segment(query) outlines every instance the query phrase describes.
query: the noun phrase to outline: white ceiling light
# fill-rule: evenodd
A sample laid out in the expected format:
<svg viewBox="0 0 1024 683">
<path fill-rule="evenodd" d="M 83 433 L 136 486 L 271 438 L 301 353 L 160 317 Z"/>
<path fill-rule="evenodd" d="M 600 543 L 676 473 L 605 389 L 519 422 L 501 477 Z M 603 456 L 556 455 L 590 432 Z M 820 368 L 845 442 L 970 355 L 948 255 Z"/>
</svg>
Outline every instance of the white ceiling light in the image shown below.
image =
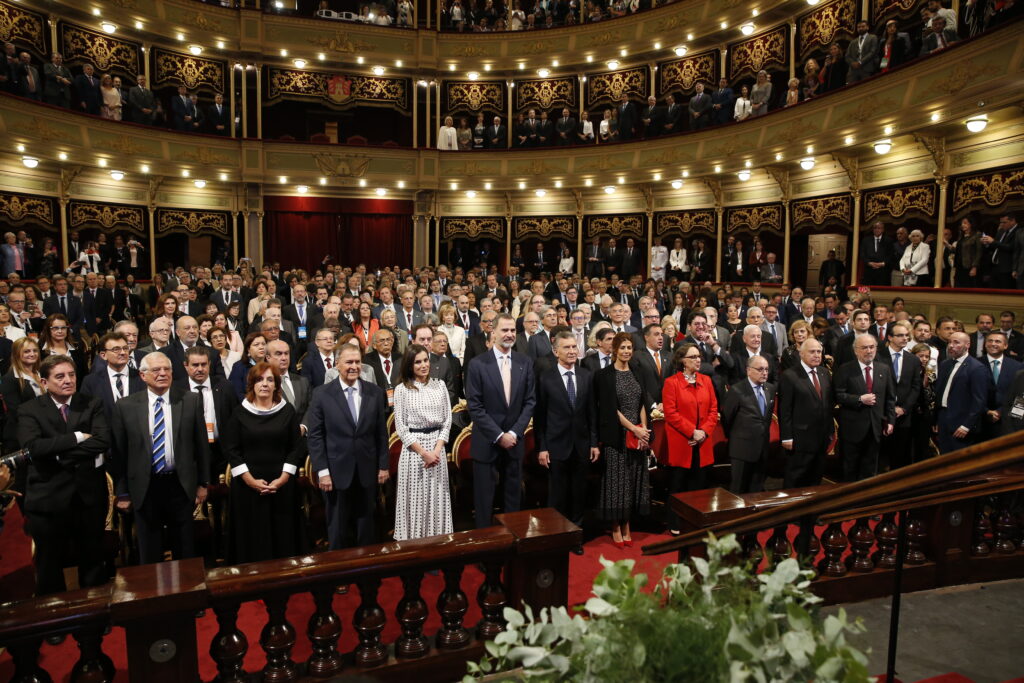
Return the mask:
<svg viewBox="0 0 1024 683">
<path fill-rule="evenodd" d="M 118 170 L 112 170 L 108 173 L 113 180 L 118 181 L 122 180 L 125 176 L 125 172 Z"/>
<path fill-rule="evenodd" d="M 142 164 L 140 168 L 140 169 L 143 174 L 147 174 L 150 172 L 150 168 L 148 164 Z"/>
<path fill-rule="evenodd" d="M 468 198 L 475 198 L 477 194 L 475 190 L 471 190 L 466 192 L 466 194 Z"/>
<path fill-rule="evenodd" d="M 62 151 L 58 153 L 58 157 L 60 161 L 65 161 L 69 158 L 66 152 Z"/>
<path fill-rule="evenodd" d="M 364 58 L 362 55 L 358 55 L 356 60 L 358 65 L 359 63 L 360 65 L 364 63 Z"/>
<path fill-rule="evenodd" d="M 721 166 L 719 165 L 715 165 L 714 168 L 714 172 L 716 173 L 720 173 L 721 171 Z"/>
<path fill-rule="evenodd" d="M 193 55 L 198 55 L 202 53 L 203 49 L 201 45 L 195 44 L 190 44 L 188 47 L 189 52 Z"/>
<path fill-rule="evenodd" d="M 542 189 L 539 189 L 535 190 L 535 195 L 538 197 L 544 197 L 546 194 L 546 190 Z"/>
<path fill-rule="evenodd" d="M 821 0 L 806 0 L 808 5 L 812 6 L 816 6 L 820 1 Z"/>
<path fill-rule="evenodd" d="M 526 184 L 524 181 L 520 181 L 518 184 L 518 189 L 523 190 L 527 189 L 526 188 Z"/>
<path fill-rule="evenodd" d="M 749 180 L 751 176 L 751 171 L 744 169 L 736 173 L 739 180 L 745 182 Z"/>
<path fill-rule="evenodd" d="M 398 68 L 402 68 L 404 64 L 403 60 L 398 59 L 396 60 L 395 61 L 395 67 Z"/>
<path fill-rule="evenodd" d="M 328 181 L 329 180 L 325 177 L 320 177 L 319 180 L 319 184 L 322 185 L 326 185 Z"/>
<path fill-rule="evenodd" d="M 627 49 L 624 48 L 619 51 L 620 57 L 626 58 L 624 57 L 626 57 L 628 53 Z"/>
<path fill-rule="evenodd" d="M 679 179 L 678 179 L 671 181 L 671 187 L 676 190 L 682 189 L 683 185 L 683 181 Z"/>
<path fill-rule="evenodd" d="M 179 32 L 176 35 L 177 40 L 182 41 L 186 40 L 184 34 Z"/>
<path fill-rule="evenodd" d="M 654 45 L 654 49 L 657 50 L 661 49 L 662 45 L 661 42 L 655 42 Z"/>
<path fill-rule="evenodd" d="M 557 59 L 553 59 L 551 63 L 552 67 L 556 68 L 560 65 L 560 61 Z"/>
<path fill-rule="evenodd" d="M 39 159 L 29 156 L 23 156 L 22 161 L 23 165 L 28 168 L 36 168 L 39 164 Z"/>
<path fill-rule="evenodd" d="M 283 48 L 279 51 L 281 57 L 287 57 L 288 55 L 288 50 Z"/>
<path fill-rule="evenodd" d="M 674 52 L 676 56 L 681 57 L 685 56 L 687 52 L 687 46 L 678 46 L 674 48 Z"/>
<path fill-rule="evenodd" d="M 192 182 L 196 188 L 201 189 L 205 187 L 206 185 L 206 181 L 202 179 L 196 179 Z"/>
<path fill-rule="evenodd" d="M 229 177 L 227 173 L 220 173 L 219 176 L 220 181 L 225 182 L 227 181 Z"/>
<path fill-rule="evenodd" d="M 885 139 L 877 141 L 873 144 L 873 148 L 875 152 L 881 155 L 887 154 L 891 150 L 892 146 L 892 141 L 888 139 Z"/>
<path fill-rule="evenodd" d="M 619 67 L 619 63 L 618 60 L 609 60 L 606 64 L 609 70 L 615 70 Z"/>
<path fill-rule="evenodd" d="M 404 189 L 406 185 L 405 181 L 403 180 L 399 180 L 395 183 L 399 189 Z"/>
<path fill-rule="evenodd" d="M 755 26 L 752 22 L 748 22 L 740 26 L 740 30 L 743 35 L 748 36 L 752 34 L 755 30 Z"/>
<path fill-rule="evenodd" d="M 458 184 L 455 182 L 451 182 L 450 185 L 450 189 L 453 190 L 453 191 L 458 189 Z"/>
<path fill-rule="evenodd" d="M 851 145 L 854 141 L 854 137 L 852 136 L 846 136 L 844 139 L 844 143 L 847 145 Z"/>
<path fill-rule="evenodd" d="M 145 27 L 144 26 L 142 21 L 136 21 L 134 26 L 137 30 L 141 30 Z"/>
<path fill-rule="evenodd" d="M 486 182 L 484 185 L 484 189 L 489 191 L 490 190 L 492 189 L 492 183 L 490 182 Z"/>
<path fill-rule="evenodd" d="M 190 171 L 184 168 L 181 172 L 182 177 L 186 178 L 190 177 Z"/>
<path fill-rule="evenodd" d="M 366 187 L 367 183 L 366 179 L 360 179 L 358 183 L 359 186 L 362 187 Z"/>
<path fill-rule="evenodd" d="M 814 168 L 816 162 L 814 158 L 810 157 L 807 157 L 800 160 L 800 167 L 804 170 L 810 170 Z"/>
<path fill-rule="evenodd" d="M 604 186 L 604 192 L 608 194 L 613 194 L 615 193 L 617 188 L 614 185 Z"/>
<path fill-rule="evenodd" d="M 988 119 L 986 114 L 980 114 L 967 119 L 965 123 L 968 130 L 973 133 L 977 133 L 983 131 L 987 127 Z"/>
<path fill-rule="evenodd" d="M 563 184 L 561 180 L 556 180 L 555 183 L 555 187 L 558 188 L 562 188 Z"/>
<path fill-rule="evenodd" d="M 317 58 L 319 61 L 323 61 L 327 59 L 325 53 L 321 52 L 317 54 Z"/>
<path fill-rule="evenodd" d="M 373 66 L 371 72 L 376 76 L 383 76 L 385 72 L 384 66 Z"/>
<path fill-rule="evenodd" d="M 476 81 L 479 77 L 479 73 L 475 71 L 472 71 L 467 74 L 467 78 L 471 81 Z"/>
<path fill-rule="evenodd" d="M 293 64 L 296 68 L 301 69 L 305 68 L 307 64 L 306 60 L 301 58 L 297 58 L 293 60 Z"/>
<path fill-rule="evenodd" d="M 594 181 L 590 178 L 586 178 L 588 179 L 585 179 L 584 183 L 586 187 L 591 187 Z"/>
<path fill-rule="evenodd" d="M 940 120 L 941 116 L 939 112 L 935 112 L 931 114 L 930 120 L 933 122 L 937 122 Z"/>
<path fill-rule="evenodd" d="M 379 187 L 375 189 L 375 194 L 378 196 L 385 196 L 387 193 L 387 189 L 382 187 Z"/>
<path fill-rule="evenodd" d="M 225 49 L 226 45 L 224 40 L 218 40 L 216 43 L 216 47 L 219 49 Z"/>
<path fill-rule="evenodd" d="M 103 21 L 100 25 L 102 29 L 105 33 L 112 34 L 116 32 L 117 28 L 116 24 L 112 22 L 108 21 Z"/>
<path fill-rule="evenodd" d="M 297 185 L 296 189 L 298 193 L 303 194 L 307 193 L 309 191 L 309 187 L 306 185 Z"/>
<path fill-rule="evenodd" d="M 537 70 L 537 74 L 542 78 L 546 78 L 550 75 L 551 71 L 547 68 L 541 68 Z"/>
</svg>

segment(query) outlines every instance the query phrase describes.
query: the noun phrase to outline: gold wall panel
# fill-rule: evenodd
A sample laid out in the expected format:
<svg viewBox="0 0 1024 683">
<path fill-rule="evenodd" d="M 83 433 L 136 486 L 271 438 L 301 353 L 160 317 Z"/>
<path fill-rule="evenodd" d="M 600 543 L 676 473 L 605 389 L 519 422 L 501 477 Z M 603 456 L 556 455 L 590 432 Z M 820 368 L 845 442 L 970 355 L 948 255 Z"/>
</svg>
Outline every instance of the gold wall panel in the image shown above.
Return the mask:
<svg viewBox="0 0 1024 683">
<path fill-rule="evenodd" d="M 895 17 L 907 17 L 916 15 L 919 11 L 919 7 L 926 3 L 922 0 L 872 0 L 870 8 L 872 22 L 877 26 L 884 20 Z"/>
<path fill-rule="evenodd" d="M 728 49 L 729 79 L 734 82 L 748 76 L 755 76 L 759 70 L 768 70 L 772 68 L 788 69 L 788 27 L 784 25 L 774 30 L 737 43 L 731 44 Z M 775 88 L 782 87 L 776 83 Z"/>
<path fill-rule="evenodd" d="M 591 76 L 588 80 L 586 86 L 586 105 L 587 109 L 600 104 L 614 104 L 620 101 L 623 94 L 627 94 L 630 98 L 646 101 L 648 94 L 648 70 L 644 68 L 636 68 Z"/>
<path fill-rule="evenodd" d="M 705 83 L 706 89 L 712 89 L 717 86 L 718 61 L 718 52 L 714 50 L 663 63 L 658 66 L 658 92 L 663 96 L 672 90 L 679 89 L 686 93 L 692 92 L 696 83 L 701 82 Z"/>
<path fill-rule="evenodd" d="M 727 233 L 742 229 L 757 232 L 763 230 L 780 233 L 784 232 L 782 207 L 778 205 L 767 205 L 763 206 L 730 208 L 726 210 L 725 228 Z"/>
<path fill-rule="evenodd" d="M 69 204 L 69 224 L 70 228 L 91 227 L 97 226 L 105 230 L 127 230 L 141 236 L 147 234 L 145 220 L 146 211 L 143 207 L 72 201 Z"/>
<path fill-rule="evenodd" d="M 205 59 L 188 54 L 167 51 L 160 49 L 154 49 L 155 67 L 152 88 L 170 85 L 176 86 L 183 85 L 190 90 L 205 89 L 221 94 L 225 91 L 225 76 L 227 65 L 226 61 Z"/>
<path fill-rule="evenodd" d="M 586 234 L 587 240 L 596 236 L 627 237 L 640 238 L 646 233 L 646 217 L 641 214 L 628 214 L 620 216 L 596 216 L 592 215 L 585 218 L 586 224 Z"/>
<path fill-rule="evenodd" d="M 51 227 L 55 227 L 55 202 L 54 198 L 8 193 L 0 193 L 0 213 L 11 226 L 18 226 L 28 223 Z"/>
<path fill-rule="evenodd" d="M 542 217 L 516 217 L 513 222 L 513 240 L 519 240 L 529 238 L 549 238 L 555 236 L 560 236 L 575 240 L 576 235 L 577 219 L 573 216 L 544 216 Z"/>
<path fill-rule="evenodd" d="M 825 51 L 832 42 L 841 39 L 848 39 L 854 37 L 858 11 L 858 0 L 834 0 L 802 15 L 797 20 L 797 49 L 800 59 L 804 60 L 812 51 Z"/>
<path fill-rule="evenodd" d="M 710 234 L 716 234 L 717 230 L 715 213 L 714 209 L 698 209 L 683 211 L 659 212 L 655 217 L 655 237 L 672 236 L 680 236 L 695 232 Z"/>
<path fill-rule="evenodd" d="M 551 78 L 550 79 L 517 81 L 515 89 L 516 94 L 515 105 L 516 111 L 522 111 L 529 108 L 537 108 L 543 110 L 548 110 L 556 106 L 565 106 L 574 111 L 577 106 L 577 78 Z"/>
<path fill-rule="evenodd" d="M 795 201 L 791 207 L 792 224 L 794 228 L 807 224 L 821 225 L 830 220 L 836 220 L 848 224 L 852 224 L 852 200 L 850 194 L 841 194 L 832 196 Z"/>
<path fill-rule="evenodd" d="M 893 188 L 887 188 L 866 192 L 864 196 L 864 214 L 865 222 L 881 217 L 900 218 L 908 213 L 933 217 L 936 212 L 936 187 L 934 183 L 923 184 Z"/>
<path fill-rule="evenodd" d="M 441 218 L 441 233 L 443 239 L 462 238 L 471 240 L 485 238 L 504 239 L 505 231 L 505 220 L 501 218 L 485 218 Z"/>
<path fill-rule="evenodd" d="M 371 76 L 349 76 L 340 74 L 302 70 L 268 68 L 266 104 L 282 99 L 300 99 L 313 98 L 320 99 L 336 107 L 342 107 L 358 104 L 391 106 L 401 111 L 409 111 L 408 92 L 408 81 L 404 79 L 393 79 Z"/>
<path fill-rule="evenodd" d="M 454 82 L 446 81 L 444 85 L 445 89 L 445 105 L 444 110 L 448 112 L 465 109 L 475 112 L 486 110 L 499 112 L 504 115 L 506 110 L 505 105 L 505 94 L 507 87 L 503 81 L 479 82 L 470 81 L 462 82 Z"/>
<path fill-rule="evenodd" d="M 156 212 L 156 233 L 160 235 L 176 233 L 183 233 L 191 236 L 202 235 L 229 236 L 229 217 L 227 213 L 223 212 L 159 208 Z"/>
<path fill-rule="evenodd" d="M 47 51 L 47 32 L 46 25 L 43 15 L 29 11 L 15 5 L 0 1 L 0 40 L 13 43 L 20 48 L 28 47 L 39 56 L 45 56 L 49 62 Z"/>
<path fill-rule="evenodd" d="M 99 74 L 111 71 L 127 75 L 135 80 L 141 72 L 140 53 L 140 44 L 116 39 L 106 34 L 67 23 L 61 22 L 60 29 L 61 50 L 65 64 L 69 66 L 90 63 Z"/>
<path fill-rule="evenodd" d="M 1004 170 L 958 177 L 953 181 L 952 208 L 955 214 L 964 209 L 981 209 L 987 207 L 995 208 L 1000 207 L 1010 200 L 1024 198 L 1024 166 Z"/>
</svg>

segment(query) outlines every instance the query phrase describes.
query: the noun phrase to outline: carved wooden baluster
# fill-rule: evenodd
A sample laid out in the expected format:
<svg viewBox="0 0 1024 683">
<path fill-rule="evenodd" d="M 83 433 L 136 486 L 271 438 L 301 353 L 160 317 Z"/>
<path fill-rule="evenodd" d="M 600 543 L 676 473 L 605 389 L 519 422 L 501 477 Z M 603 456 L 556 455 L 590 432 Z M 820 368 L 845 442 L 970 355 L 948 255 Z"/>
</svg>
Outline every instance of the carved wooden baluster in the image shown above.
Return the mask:
<svg viewBox="0 0 1024 683">
<path fill-rule="evenodd" d="M 115 671 L 114 663 L 102 650 L 103 628 L 102 626 L 84 628 L 74 632 L 73 636 L 77 642 L 80 652 L 79 658 L 73 668 L 70 678 L 72 683 L 106 683 L 113 680 Z"/>
<path fill-rule="evenodd" d="M 766 544 L 766 548 L 769 554 L 771 565 L 775 566 L 791 556 L 793 550 L 787 535 L 788 525 L 782 525 L 775 528 L 772 535 Z"/>
<path fill-rule="evenodd" d="M 1000 499 L 993 523 L 995 544 L 994 545 L 996 552 L 1004 554 L 1014 553 L 1016 549 L 1016 545 L 1013 540 L 1017 529 L 1016 521 L 1012 511 L 1004 501 Z"/>
<path fill-rule="evenodd" d="M 991 547 L 987 539 L 988 535 L 992 533 L 992 526 L 983 503 L 980 499 L 976 504 L 977 506 L 974 521 L 971 554 L 975 556 L 987 556 L 991 551 Z"/>
<path fill-rule="evenodd" d="M 477 637 L 484 640 L 491 640 L 499 633 L 505 630 L 505 621 L 502 613 L 507 603 L 507 597 L 501 581 L 502 563 L 491 561 L 484 563 L 485 571 L 485 578 L 477 593 L 477 602 L 483 615 L 477 627 Z"/>
<path fill-rule="evenodd" d="M 293 627 L 288 621 L 286 615 L 287 604 L 290 596 L 286 594 L 275 594 L 264 597 L 268 620 L 261 632 L 260 643 L 266 655 L 266 664 L 263 670 L 263 682 L 276 683 L 287 681 L 294 681 L 298 679 L 298 670 L 291 658 L 291 653 L 296 641 L 296 633 Z"/>
<path fill-rule="evenodd" d="M 38 661 L 39 653 L 42 642 L 41 638 L 9 642 L 8 646 L 14 666 L 14 670 L 11 683 L 52 683 L 52 679 L 48 673 L 40 667 Z"/>
<path fill-rule="evenodd" d="M 326 678 L 336 674 L 342 668 L 342 659 L 337 650 L 337 644 L 342 632 L 342 624 L 332 607 L 334 589 L 328 586 L 315 588 L 311 591 L 315 605 L 315 611 L 310 617 L 307 627 L 307 632 L 312 648 L 312 653 L 307 663 L 307 671 L 310 676 Z"/>
<path fill-rule="evenodd" d="M 849 537 L 852 553 L 849 559 L 850 567 L 853 571 L 862 572 L 871 572 L 875 568 L 870 556 L 871 550 L 875 542 L 875 537 L 869 525 L 869 518 L 863 517 L 858 519 L 850 531 Z"/>
<path fill-rule="evenodd" d="M 817 555 L 821 550 L 821 546 L 819 540 L 816 535 L 812 533 L 810 537 L 809 546 L 809 552 L 813 557 Z"/>
<path fill-rule="evenodd" d="M 875 565 L 882 569 L 890 569 L 896 567 L 896 549 L 899 531 L 895 521 L 896 512 L 887 512 L 875 526 L 874 533 L 877 540 L 878 549 L 874 557 Z"/>
<path fill-rule="evenodd" d="M 756 533 L 742 535 L 739 540 L 741 548 L 742 558 L 755 564 L 759 565 L 764 556 L 764 551 L 760 544 Z"/>
<path fill-rule="evenodd" d="M 244 683 L 248 680 L 247 675 L 243 668 L 243 661 L 248 649 L 247 637 L 237 627 L 237 620 L 239 608 L 239 603 L 219 603 L 212 607 L 218 622 L 219 630 L 211 642 L 210 647 L 210 654 L 216 665 L 218 674 L 213 683 Z"/>
<path fill-rule="evenodd" d="M 404 594 L 396 609 L 396 617 L 402 627 L 402 634 L 395 643 L 396 658 L 409 659 L 421 657 L 429 651 L 429 639 L 423 635 L 423 626 L 428 616 L 427 603 L 421 598 L 420 589 L 423 577 L 421 573 L 407 574 L 402 577 Z"/>
<path fill-rule="evenodd" d="M 385 663 L 387 659 L 387 647 L 381 643 L 381 635 L 386 623 L 386 614 L 378 603 L 377 598 L 381 582 L 379 579 L 367 579 L 358 584 L 361 597 L 361 603 L 355 614 L 354 621 L 354 627 L 358 635 L 359 641 L 354 653 L 357 665 L 363 667 L 370 667 Z"/>
<path fill-rule="evenodd" d="M 916 565 L 923 564 L 927 559 L 923 549 L 927 536 L 925 524 L 921 518 L 913 512 L 909 512 L 900 522 L 906 524 L 906 534 L 907 546 L 905 560 L 906 564 Z"/>
<path fill-rule="evenodd" d="M 824 549 L 825 556 L 819 564 L 819 568 L 823 574 L 836 577 L 843 576 L 848 572 L 842 560 L 842 556 L 848 545 L 848 540 L 846 535 L 843 531 L 840 523 L 834 522 L 828 525 L 821 538 L 821 544 Z"/>
<path fill-rule="evenodd" d="M 464 569 L 461 565 L 444 568 L 445 587 L 438 597 L 437 608 L 441 618 L 442 625 L 437 635 L 437 648 L 443 650 L 448 650 L 461 648 L 469 642 L 470 636 L 468 630 L 464 628 L 463 621 L 468 610 L 468 598 L 461 588 L 461 579 Z"/>
</svg>

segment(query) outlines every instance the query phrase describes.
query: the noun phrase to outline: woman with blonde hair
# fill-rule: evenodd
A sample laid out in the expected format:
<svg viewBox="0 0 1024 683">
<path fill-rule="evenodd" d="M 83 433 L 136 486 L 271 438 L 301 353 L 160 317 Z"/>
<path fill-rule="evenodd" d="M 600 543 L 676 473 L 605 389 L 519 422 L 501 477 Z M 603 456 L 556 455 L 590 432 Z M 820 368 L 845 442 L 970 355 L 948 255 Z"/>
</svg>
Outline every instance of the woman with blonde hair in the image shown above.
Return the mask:
<svg viewBox="0 0 1024 683">
<path fill-rule="evenodd" d="M 772 84 L 768 74 L 764 69 L 757 73 L 756 81 L 750 93 L 751 113 L 751 117 L 758 117 L 767 113 L 772 93 Z"/>
<path fill-rule="evenodd" d="M 788 332 L 788 337 L 790 344 L 782 351 L 780 365 L 782 371 L 800 364 L 800 347 L 804 341 L 814 336 L 812 328 L 806 321 L 798 320 L 793 323 Z"/>
<path fill-rule="evenodd" d="M 677 325 L 676 320 L 672 315 L 667 315 L 662 318 L 661 322 L 666 348 L 671 349 L 677 343 L 681 341 L 686 337 Z"/>
<path fill-rule="evenodd" d="M 114 87 L 112 76 L 107 74 L 101 77 L 100 89 L 102 100 L 101 117 L 108 119 L 119 121 L 122 119 L 122 100 L 120 91 Z"/>
<path fill-rule="evenodd" d="M 437 139 L 437 149 L 443 151 L 456 151 L 459 149 L 457 132 L 454 127 L 453 116 L 445 116 L 444 123 L 439 129 Z"/>
<path fill-rule="evenodd" d="M 437 313 L 440 322 L 438 329 L 444 332 L 448 340 L 449 348 L 452 354 L 461 362 L 463 361 L 467 335 L 467 331 L 461 327 L 455 324 L 456 316 L 456 307 L 449 301 L 447 301 L 440 306 Z"/>
<path fill-rule="evenodd" d="M 786 95 L 785 107 L 789 107 L 800 102 L 800 81 L 796 78 L 791 78 L 788 82 L 788 89 Z"/>
<path fill-rule="evenodd" d="M 35 340 L 29 337 L 22 337 L 14 342 L 11 354 L 11 367 L 0 381 L 0 392 L 6 405 L 7 413 L 3 433 L 3 444 L 6 451 L 18 450 L 19 446 L 17 435 L 17 413 L 20 405 L 44 393 L 39 373 L 42 356 L 39 345 Z"/>
</svg>

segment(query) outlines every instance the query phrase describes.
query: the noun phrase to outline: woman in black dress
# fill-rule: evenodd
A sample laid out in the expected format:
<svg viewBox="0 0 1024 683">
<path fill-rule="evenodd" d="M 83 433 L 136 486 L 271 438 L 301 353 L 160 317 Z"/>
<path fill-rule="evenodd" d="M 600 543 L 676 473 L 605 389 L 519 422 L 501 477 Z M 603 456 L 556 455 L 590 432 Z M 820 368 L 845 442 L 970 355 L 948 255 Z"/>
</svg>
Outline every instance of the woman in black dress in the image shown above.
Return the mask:
<svg viewBox="0 0 1024 683">
<path fill-rule="evenodd" d="M 647 428 L 650 403 L 650 394 L 642 378 L 631 371 L 629 363 L 633 356 L 633 338 L 631 334 L 623 332 L 615 335 L 612 345 L 613 364 L 597 372 L 594 380 L 599 424 L 598 433 L 605 470 L 602 478 L 599 501 L 599 515 L 612 524 L 612 539 L 618 548 L 632 546 L 630 519 L 634 514 L 647 515 L 650 501 L 649 474 L 646 455 L 652 432 Z M 632 449 L 627 444 L 635 438 L 636 442 Z"/>
<path fill-rule="evenodd" d="M 921 362 L 922 374 L 922 383 L 917 404 L 913 409 L 911 420 L 912 439 L 913 449 L 911 462 L 916 463 L 932 457 L 934 451 L 932 442 L 936 397 L 934 387 L 935 375 L 929 371 L 931 355 L 931 348 L 926 344 L 918 344 L 913 347 L 912 351 Z"/>
<path fill-rule="evenodd" d="M 248 372 L 246 397 L 240 408 L 234 411 L 223 432 L 221 441 L 231 467 L 230 514 L 228 528 L 229 539 L 228 560 L 233 564 L 294 556 L 306 551 L 303 517 L 294 478 L 304 456 L 298 415 L 282 396 L 280 371 L 266 362 L 259 362 Z"/>
<path fill-rule="evenodd" d="M 234 363 L 228 378 L 234 388 L 239 401 L 245 398 L 247 390 L 247 379 L 251 368 L 266 359 L 266 340 L 259 332 L 249 333 L 244 342 L 244 353 L 241 360 Z"/>
</svg>

